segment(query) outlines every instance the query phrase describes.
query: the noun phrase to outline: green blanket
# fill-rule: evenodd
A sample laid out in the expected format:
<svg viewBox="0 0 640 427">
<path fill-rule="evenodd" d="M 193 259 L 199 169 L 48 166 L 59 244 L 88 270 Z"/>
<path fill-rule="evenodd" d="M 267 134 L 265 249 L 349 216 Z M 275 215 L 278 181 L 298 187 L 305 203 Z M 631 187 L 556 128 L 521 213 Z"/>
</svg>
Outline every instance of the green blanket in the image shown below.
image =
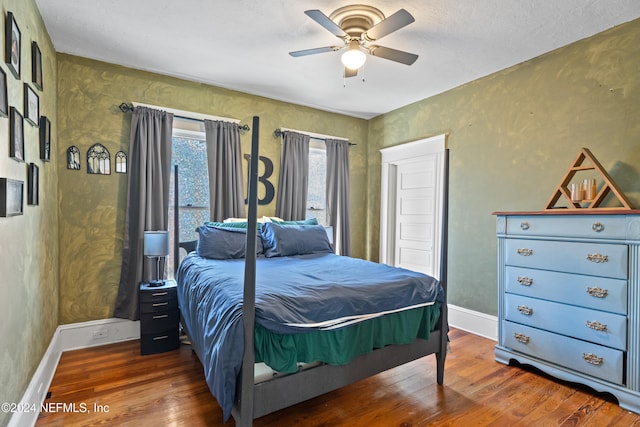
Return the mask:
<svg viewBox="0 0 640 427">
<path fill-rule="evenodd" d="M 351 325 L 340 329 L 320 331 L 319 330 L 298 334 L 276 334 L 255 323 L 255 362 L 264 362 L 276 371 L 286 373 L 296 373 L 298 362 L 308 363 L 318 361 L 334 365 L 343 365 L 349 363 L 353 358 L 384 346 L 394 344 L 409 344 L 417 338 L 428 339 L 431 332 L 435 327 L 440 314 L 440 303 L 433 305 L 390 314 Z"/>
</svg>

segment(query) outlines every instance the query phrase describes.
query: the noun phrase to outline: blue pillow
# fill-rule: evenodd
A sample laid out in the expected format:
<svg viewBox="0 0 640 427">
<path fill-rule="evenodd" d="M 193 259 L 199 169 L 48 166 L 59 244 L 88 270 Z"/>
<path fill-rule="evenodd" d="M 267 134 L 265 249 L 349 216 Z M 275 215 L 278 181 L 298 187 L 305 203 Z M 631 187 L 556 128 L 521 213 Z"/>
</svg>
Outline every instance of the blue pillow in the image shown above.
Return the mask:
<svg viewBox="0 0 640 427">
<path fill-rule="evenodd" d="M 272 222 L 263 224 L 262 229 L 262 236 L 264 247 L 265 256 L 269 257 L 301 255 L 319 253 L 332 253 L 333 251 L 324 227 L 321 225 L 291 225 L 277 224 Z"/>
<path fill-rule="evenodd" d="M 216 259 L 236 259 L 245 257 L 246 234 L 247 230 L 240 228 L 231 228 L 206 225 L 198 227 L 199 238 L 196 249 L 198 255 L 205 258 Z M 263 255 L 262 239 L 259 234 L 256 237 L 256 255 Z"/>
</svg>

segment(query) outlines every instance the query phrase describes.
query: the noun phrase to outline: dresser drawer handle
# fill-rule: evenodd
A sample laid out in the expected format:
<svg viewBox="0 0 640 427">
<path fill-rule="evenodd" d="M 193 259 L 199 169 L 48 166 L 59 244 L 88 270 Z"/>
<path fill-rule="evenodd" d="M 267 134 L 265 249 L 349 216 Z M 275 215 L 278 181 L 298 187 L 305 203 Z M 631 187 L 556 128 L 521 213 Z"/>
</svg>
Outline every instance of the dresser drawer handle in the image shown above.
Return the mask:
<svg viewBox="0 0 640 427">
<path fill-rule="evenodd" d="M 164 336 L 153 337 L 154 342 L 155 341 L 160 340 L 167 339 L 169 338 L 168 335 L 164 335 Z"/>
<path fill-rule="evenodd" d="M 608 290 L 597 287 L 587 287 L 587 288 L 586 292 L 591 296 L 599 298 L 605 298 L 608 294 Z"/>
<path fill-rule="evenodd" d="M 533 279 L 529 278 L 525 276 L 518 276 L 517 280 L 519 284 L 523 285 L 524 286 L 531 286 L 533 283 Z"/>
<path fill-rule="evenodd" d="M 162 315 L 155 315 L 154 314 L 153 319 L 157 319 L 168 318 L 168 314 L 164 314 Z"/>
<path fill-rule="evenodd" d="M 520 248 L 516 250 L 518 254 L 524 256 L 529 256 L 533 255 L 533 251 L 532 249 L 524 248 Z"/>
<path fill-rule="evenodd" d="M 519 342 L 524 344 L 528 344 L 530 340 L 530 337 L 522 333 L 514 333 L 514 338 Z"/>
<path fill-rule="evenodd" d="M 523 230 L 527 230 L 531 227 L 530 226 L 528 222 L 521 222 L 520 224 L 520 228 Z"/>
<path fill-rule="evenodd" d="M 168 295 L 168 292 L 159 292 L 157 293 L 152 293 L 152 296 L 155 297 L 165 296 Z"/>
<path fill-rule="evenodd" d="M 586 259 L 592 262 L 597 263 L 603 263 L 608 262 L 608 255 L 604 255 L 597 253 L 593 253 L 595 254 L 587 254 Z"/>
<path fill-rule="evenodd" d="M 607 325 L 596 321 L 586 321 L 586 326 L 594 330 L 599 331 L 607 331 Z"/>
<path fill-rule="evenodd" d="M 155 307 L 164 306 L 168 305 L 168 302 L 162 302 L 160 303 L 153 303 L 152 306 Z"/>
<path fill-rule="evenodd" d="M 602 223 L 598 222 L 595 222 L 592 226 L 592 230 L 596 232 L 602 232 L 605 228 L 605 227 Z"/>
<path fill-rule="evenodd" d="M 529 316 L 533 314 L 533 309 L 523 305 L 519 305 L 518 304 L 517 309 L 521 314 L 527 315 Z"/>
<path fill-rule="evenodd" d="M 588 363 L 595 365 L 601 365 L 603 362 L 603 358 L 596 355 L 592 353 L 582 353 L 582 358 Z"/>
</svg>

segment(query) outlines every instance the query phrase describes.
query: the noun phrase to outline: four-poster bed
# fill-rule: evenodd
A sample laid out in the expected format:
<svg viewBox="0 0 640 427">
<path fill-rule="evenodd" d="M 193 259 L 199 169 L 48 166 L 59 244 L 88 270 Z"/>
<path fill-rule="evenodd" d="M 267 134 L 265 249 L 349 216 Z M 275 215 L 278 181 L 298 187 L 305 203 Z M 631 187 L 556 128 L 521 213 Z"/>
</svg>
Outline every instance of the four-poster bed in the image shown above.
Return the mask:
<svg viewBox="0 0 640 427">
<path fill-rule="evenodd" d="M 254 419 L 430 354 L 435 354 L 437 362 L 437 382 L 442 385 L 447 344 L 446 275 L 446 196 L 445 192 L 442 251 L 439 281 L 419 273 L 333 254 L 322 226 L 265 224 L 258 231 L 257 210 L 257 177 L 259 119 L 254 116 L 252 130 L 253 134 L 249 169 L 248 212 L 246 227 L 240 231 L 216 225 L 201 227 L 197 251 L 187 256 L 178 270 L 177 279 L 182 321 L 196 353 L 202 362 L 210 389 L 221 405 L 226 419 L 231 413 L 238 426 L 250 426 Z M 265 381 L 255 381 L 256 362 L 264 362 L 288 374 L 270 373 Z M 242 253 L 221 254 L 227 245 L 236 244 L 242 238 Z"/>
</svg>

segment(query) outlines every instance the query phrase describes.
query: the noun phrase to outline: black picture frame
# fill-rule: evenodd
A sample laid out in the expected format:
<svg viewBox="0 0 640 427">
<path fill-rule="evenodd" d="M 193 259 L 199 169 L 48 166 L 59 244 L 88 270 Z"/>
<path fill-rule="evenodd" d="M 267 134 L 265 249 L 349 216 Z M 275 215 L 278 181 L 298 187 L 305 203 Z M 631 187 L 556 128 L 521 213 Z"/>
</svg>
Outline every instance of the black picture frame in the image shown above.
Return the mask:
<svg viewBox="0 0 640 427">
<path fill-rule="evenodd" d="M 39 96 L 35 91 L 28 83 L 24 83 L 24 118 L 30 123 L 36 127 L 40 126 L 39 125 Z"/>
<path fill-rule="evenodd" d="M 77 146 L 73 146 L 68 147 L 67 152 L 67 169 L 74 170 L 80 170 L 80 152 Z"/>
<path fill-rule="evenodd" d="M 5 23 L 5 62 L 12 73 L 17 79 L 20 79 L 21 69 L 21 32 L 12 12 L 7 12 Z"/>
<path fill-rule="evenodd" d="M 40 149 L 40 159 L 47 162 L 50 161 L 51 145 L 51 123 L 49 119 L 45 116 L 40 116 L 40 129 L 39 133 Z"/>
<path fill-rule="evenodd" d="M 0 66 L 0 117 L 8 117 L 8 98 L 7 81 L 6 74 Z"/>
<path fill-rule="evenodd" d="M 32 44 L 32 82 L 36 88 L 42 91 L 43 89 L 42 59 L 42 55 L 39 47 L 36 41 L 33 41 Z"/>
<path fill-rule="evenodd" d="M 115 172 L 117 173 L 121 173 L 126 174 L 127 172 L 127 162 L 128 158 L 126 153 L 123 151 L 118 151 L 115 156 L 114 163 L 115 161 Z"/>
<path fill-rule="evenodd" d="M 87 152 L 87 174 L 100 174 L 109 175 L 111 174 L 110 163 L 110 152 L 102 143 L 97 143 L 92 145 Z"/>
<path fill-rule="evenodd" d="M 39 167 L 33 163 L 29 163 L 27 166 L 27 205 L 39 205 Z"/>
<path fill-rule="evenodd" d="M 14 106 L 10 107 L 9 128 L 9 157 L 17 161 L 23 162 L 25 161 L 24 140 L 24 122 L 23 117 L 17 109 Z"/>
<path fill-rule="evenodd" d="M 0 217 L 9 217 L 23 214 L 23 205 L 24 183 L 23 181 L 6 178 L 0 178 Z"/>
</svg>

